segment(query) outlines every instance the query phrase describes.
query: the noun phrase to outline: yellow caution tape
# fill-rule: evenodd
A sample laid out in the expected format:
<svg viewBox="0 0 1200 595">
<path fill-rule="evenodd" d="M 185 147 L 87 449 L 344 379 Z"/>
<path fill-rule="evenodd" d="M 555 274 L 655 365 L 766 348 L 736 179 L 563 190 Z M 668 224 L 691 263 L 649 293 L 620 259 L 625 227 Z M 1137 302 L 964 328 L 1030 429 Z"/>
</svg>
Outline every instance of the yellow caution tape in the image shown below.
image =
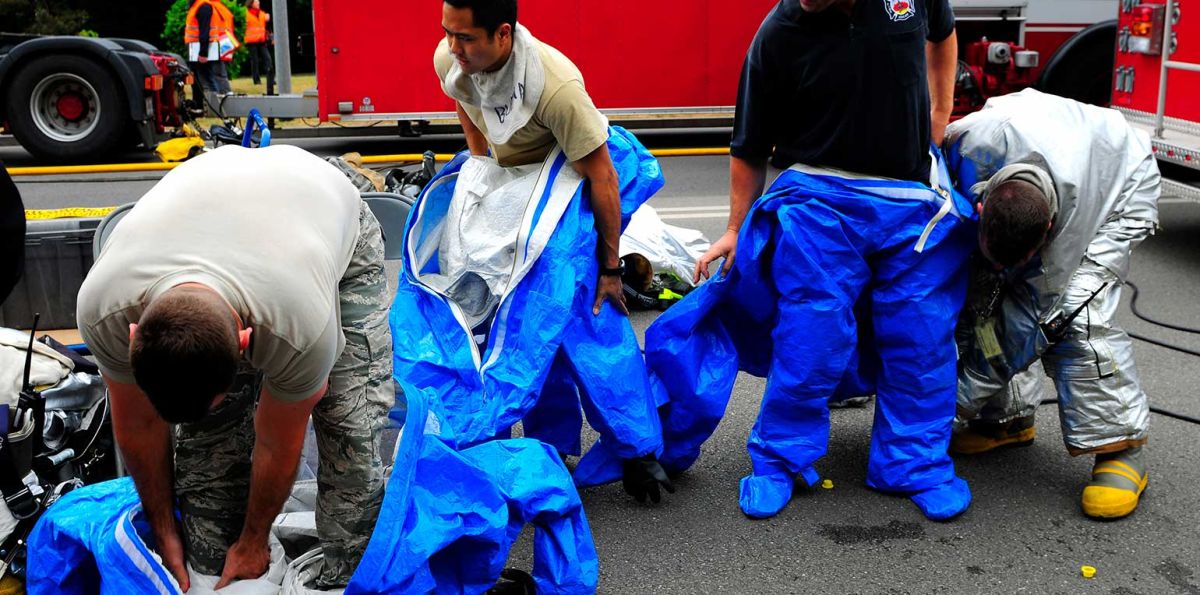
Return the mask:
<svg viewBox="0 0 1200 595">
<path fill-rule="evenodd" d="M 67 208 L 38 210 L 25 210 L 25 218 L 28 220 L 40 220 L 70 218 L 102 218 L 117 208 L 115 207 L 96 207 L 92 208 L 80 207 Z"/>
<path fill-rule="evenodd" d="M 1084 578 L 1092 579 L 1096 575 L 1097 569 L 1092 566 L 1085 565 L 1081 567 L 1081 573 Z"/>
</svg>

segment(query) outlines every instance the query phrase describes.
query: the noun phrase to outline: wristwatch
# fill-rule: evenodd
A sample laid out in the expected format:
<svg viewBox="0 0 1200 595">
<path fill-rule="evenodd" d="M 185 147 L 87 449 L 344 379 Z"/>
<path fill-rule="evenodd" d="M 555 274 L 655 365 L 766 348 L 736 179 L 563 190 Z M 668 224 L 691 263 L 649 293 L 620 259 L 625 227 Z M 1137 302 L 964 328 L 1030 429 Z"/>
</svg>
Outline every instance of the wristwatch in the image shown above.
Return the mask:
<svg viewBox="0 0 1200 595">
<path fill-rule="evenodd" d="M 620 259 L 617 267 L 609 268 L 601 266 L 599 269 L 599 276 L 613 276 L 622 277 L 625 271 L 624 263 L 623 259 Z"/>
</svg>

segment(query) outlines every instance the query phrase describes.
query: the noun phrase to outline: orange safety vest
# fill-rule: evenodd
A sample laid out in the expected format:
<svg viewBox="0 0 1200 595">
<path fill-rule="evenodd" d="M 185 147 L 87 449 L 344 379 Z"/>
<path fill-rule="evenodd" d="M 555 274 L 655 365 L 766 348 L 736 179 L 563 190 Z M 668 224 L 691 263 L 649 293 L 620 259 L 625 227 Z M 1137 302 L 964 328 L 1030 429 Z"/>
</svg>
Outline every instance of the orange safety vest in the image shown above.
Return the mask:
<svg viewBox="0 0 1200 595">
<path fill-rule="evenodd" d="M 232 12 L 218 0 L 197 0 L 188 11 L 186 20 L 184 42 L 186 44 L 200 41 L 198 20 L 197 13 L 200 7 L 207 4 L 211 6 L 213 12 L 210 24 L 209 41 L 215 43 L 223 33 L 228 33 L 230 37 L 234 37 L 233 29 L 234 23 Z"/>
<path fill-rule="evenodd" d="M 245 43 L 264 43 L 268 40 L 267 31 L 267 23 L 269 18 L 269 14 L 261 10 L 257 11 L 247 10 L 246 17 L 246 29 L 244 39 Z"/>
</svg>

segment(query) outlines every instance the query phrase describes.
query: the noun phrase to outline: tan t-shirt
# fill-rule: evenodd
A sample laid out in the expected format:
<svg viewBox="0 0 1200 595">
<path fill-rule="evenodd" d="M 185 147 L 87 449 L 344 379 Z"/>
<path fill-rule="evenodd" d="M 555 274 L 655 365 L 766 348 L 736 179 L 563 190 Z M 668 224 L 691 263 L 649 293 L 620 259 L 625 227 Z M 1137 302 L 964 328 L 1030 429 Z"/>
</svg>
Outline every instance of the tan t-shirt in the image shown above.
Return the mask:
<svg viewBox="0 0 1200 595">
<path fill-rule="evenodd" d="M 570 161 L 576 161 L 586 156 L 606 142 L 608 137 L 607 119 L 594 105 L 585 89 L 582 75 L 576 66 L 558 50 L 540 41 L 536 41 L 545 73 L 545 86 L 533 117 L 527 125 L 513 134 L 507 143 L 498 146 L 489 141 L 493 155 L 500 165 L 507 167 L 542 162 L 556 143 L 561 146 Z M 444 81 L 455 60 L 444 38 L 435 51 L 434 64 L 439 80 Z M 479 106 L 463 104 L 463 109 L 474 124 L 486 135 L 487 128 Z"/>
<path fill-rule="evenodd" d="M 265 375 L 265 390 L 282 401 L 297 401 L 311 396 L 323 385 L 344 346 L 339 309 L 339 283 L 350 262 L 359 232 L 360 196 L 338 169 L 302 149 L 285 145 L 251 150 L 229 145 L 183 164 L 157 183 L 117 225 L 79 292 L 77 311 L 80 332 L 106 375 L 122 383 L 134 383 L 129 357 L 128 324 L 137 322 L 150 299 L 183 282 L 198 282 L 219 292 L 253 329 L 247 359 Z"/>
</svg>

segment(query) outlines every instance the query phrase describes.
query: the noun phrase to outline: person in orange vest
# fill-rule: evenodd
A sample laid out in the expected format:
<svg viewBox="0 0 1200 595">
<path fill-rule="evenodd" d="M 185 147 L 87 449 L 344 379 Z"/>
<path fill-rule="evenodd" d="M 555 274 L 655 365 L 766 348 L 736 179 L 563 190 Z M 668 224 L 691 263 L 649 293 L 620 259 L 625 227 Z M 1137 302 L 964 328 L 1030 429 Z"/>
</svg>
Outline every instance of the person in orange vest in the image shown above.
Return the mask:
<svg viewBox="0 0 1200 595">
<path fill-rule="evenodd" d="M 260 9 L 260 0 L 247 0 L 246 4 L 247 10 L 244 41 L 249 51 L 249 56 L 252 80 L 255 85 L 260 84 L 260 76 L 266 80 L 268 94 L 273 93 L 274 81 L 270 47 L 273 43 L 270 32 L 270 14 Z"/>
<path fill-rule="evenodd" d="M 232 52 L 237 43 L 233 33 L 233 13 L 218 0 L 194 0 L 187 15 L 185 28 L 184 41 L 188 48 L 188 58 L 192 68 L 197 73 L 199 81 L 204 89 L 217 94 L 230 93 L 232 89 L 228 77 L 225 62 L 232 59 Z"/>
</svg>

